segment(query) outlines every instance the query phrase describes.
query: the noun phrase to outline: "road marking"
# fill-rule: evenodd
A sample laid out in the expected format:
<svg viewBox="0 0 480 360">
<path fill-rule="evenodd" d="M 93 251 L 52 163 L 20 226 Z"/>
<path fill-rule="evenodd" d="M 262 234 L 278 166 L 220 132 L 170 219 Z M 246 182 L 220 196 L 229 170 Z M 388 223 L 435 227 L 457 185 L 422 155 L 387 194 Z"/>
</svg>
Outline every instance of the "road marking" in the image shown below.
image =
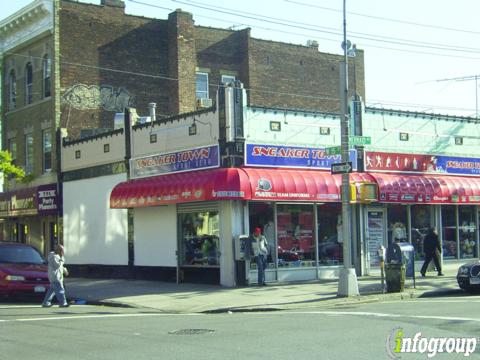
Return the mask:
<svg viewBox="0 0 480 360">
<path fill-rule="evenodd" d="M 317 314 L 321 315 L 350 316 L 364 316 L 368 317 L 397 318 L 402 318 L 425 319 L 441 320 L 456 321 L 463 321 L 480 322 L 479 318 L 454 317 L 444 316 L 422 315 L 409 315 L 399 314 L 385 313 L 365 312 L 343 311 L 316 311 L 306 312 L 297 311 L 293 312 L 287 312 L 290 314 L 305 314 L 310 315 Z"/>
<path fill-rule="evenodd" d="M 204 314 L 192 313 L 181 314 L 153 313 L 148 314 L 108 314 L 86 315 L 57 316 L 47 317 L 25 318 L 10 319 L 4 320 L 0 320 L 0 322 L 24 322 L 45 321 L 68 320 L 96 319 L 101 318 L 122 318 L 129 317 L 144 317 L 169 316 L 204 316 Z"/>
</svg>

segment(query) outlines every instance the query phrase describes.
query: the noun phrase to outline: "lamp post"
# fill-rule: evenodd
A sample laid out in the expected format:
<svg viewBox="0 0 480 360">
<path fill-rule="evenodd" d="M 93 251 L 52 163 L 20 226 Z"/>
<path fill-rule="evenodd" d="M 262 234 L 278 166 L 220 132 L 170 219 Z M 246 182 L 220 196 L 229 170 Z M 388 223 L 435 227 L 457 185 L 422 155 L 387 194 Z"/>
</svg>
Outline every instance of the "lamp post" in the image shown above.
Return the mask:
<svg viewBox="0 0 480 360">
<path fill-rule="evenodd" d="M 350 194 L 349 173 L 342 173 L 342 180 L 341 194 L 342 204 L 342 221 L 343 243 L 343 255 L 344 267 L 340 270 L 337 296 L 355 296 L 359 295 L 358 284 L 355 270 L 352 266 L 351 246 L 352 228 L 352 218 L 350 200 Z M 348 49 L 349 47 L 346 36 L 346 0 L 343 0 L 343 41 L 342 46 L 344 51 L 343 58 L 343 62 L 340 71 L 341 111 L 341 117 L 340 121 L 341 131 L 341 146 L 342 162 L 349 162 L 349 123 L 348 100 Z"/>
</svg>

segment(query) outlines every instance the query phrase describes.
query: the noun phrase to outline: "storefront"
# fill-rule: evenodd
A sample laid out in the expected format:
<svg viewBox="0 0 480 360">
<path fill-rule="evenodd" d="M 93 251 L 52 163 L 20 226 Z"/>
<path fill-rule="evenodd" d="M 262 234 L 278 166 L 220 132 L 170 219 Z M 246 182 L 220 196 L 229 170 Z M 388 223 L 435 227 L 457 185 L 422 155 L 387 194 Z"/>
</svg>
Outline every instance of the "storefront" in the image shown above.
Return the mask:
<svg viewBox="0 0 480 360">
<path fill-rule="evenodd" d="M 373 213 L 377 213 L 378 225 L 382 227 L 387 245 L 396 239 L 414 244 L 416 260 L 424 260 L 423 239 L 429 227 L 436 227 L 442 242 L 442 255 L 444 260 L 463 260 L 479 257 L 479 233 L 480 177 L 477 173 L 480 168 L 480 159 L 459 157 L 412 154 L 366 152 L 366 168 L 379 186 L 379 201 L 376 207 L 370 207 L 367 216 L 374 218 Z"/>
<path fill-rule="evenodd" d="M 2 193 L 0 200 L 0 216 L 3 220 L 3 240 L 32 244 L 45 255 L 54 247 L 58 238 L 58 230 L 57 217 L 59 213 L 61 201 L 58 195 L 57 184 L 49 184 L 36 187 L 18 190 Z"/>
</svg>

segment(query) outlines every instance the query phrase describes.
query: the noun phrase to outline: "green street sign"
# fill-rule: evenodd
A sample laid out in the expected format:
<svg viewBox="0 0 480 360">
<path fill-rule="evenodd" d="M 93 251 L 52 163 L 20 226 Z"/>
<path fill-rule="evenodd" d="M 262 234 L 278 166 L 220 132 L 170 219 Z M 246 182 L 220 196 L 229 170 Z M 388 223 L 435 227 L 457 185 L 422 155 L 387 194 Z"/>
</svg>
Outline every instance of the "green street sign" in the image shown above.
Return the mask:
<svg viewBox="0 0 480 360">
<path fill-rule="evenodd" d="M 341 146 L 333 146 L 335 147 L 331 147 L 325 148 L 325 154 L 328 155 L 336 155 L 341 154 Z"/>
<path fill-rule="evenodd" d="M 371 143 L 371 137 L 367 136 L 349 136 L 349 145 L 370 145 Z"/>
</svg>

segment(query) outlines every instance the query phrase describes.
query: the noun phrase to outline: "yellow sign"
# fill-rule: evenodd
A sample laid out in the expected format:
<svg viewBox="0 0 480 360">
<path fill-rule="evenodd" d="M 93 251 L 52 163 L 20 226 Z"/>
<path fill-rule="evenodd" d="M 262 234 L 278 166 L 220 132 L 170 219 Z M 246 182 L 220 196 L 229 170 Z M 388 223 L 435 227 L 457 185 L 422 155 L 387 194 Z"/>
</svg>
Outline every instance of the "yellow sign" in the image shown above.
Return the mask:
<svg viewBox="0 0 480 360">
<path fill-rule="evenodd" d="M 378 188 L 376 183 L 368 182 L 358 182 L 350 184 L 351 194 L 351 201 L 355 203 L 370 203 L 378 200 Z"/>
</svg>

